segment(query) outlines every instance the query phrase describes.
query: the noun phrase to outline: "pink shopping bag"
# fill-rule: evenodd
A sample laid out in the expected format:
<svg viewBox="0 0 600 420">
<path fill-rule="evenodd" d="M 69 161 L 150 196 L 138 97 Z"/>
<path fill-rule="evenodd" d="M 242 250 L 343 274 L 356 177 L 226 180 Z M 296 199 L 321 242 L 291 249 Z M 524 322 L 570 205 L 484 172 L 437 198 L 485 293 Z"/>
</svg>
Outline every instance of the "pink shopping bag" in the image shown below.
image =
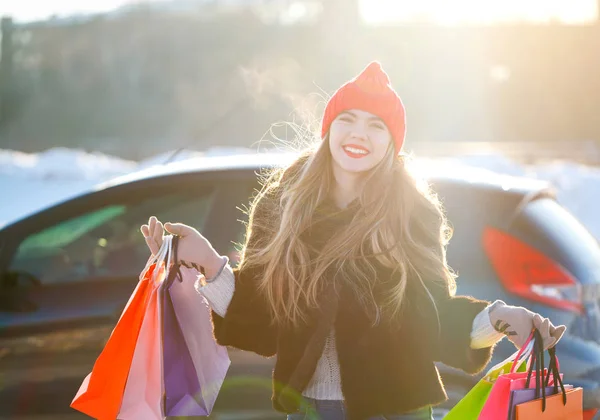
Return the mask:
<svg viewBox="0 0 600 420">
<path fill-rule="evenodd" d="M 195 283 L 199 274 L 196 269 L 181 266 L 173 268 L 160 289 L 161 299 L 161 311 L 163 327 L 163 347 L 164 403 L 165 415 L 180 418 L 196 418 L 210 414 L 226 375 L 230 362 L 226 348 L 217 344 L 214 338 L 210 318 L 210 309 L 204 297 L 195 290 Z M 172 260 L 177 261 L 176 255 L 178 238 L 173 236 L 172 241 L 174 256 Z"/>
<path fill-rule="evenodd" d="M 136 345 L 118 417 L 121 420 L 162 420 L 163 416 L 161 404 L 162 388 L 160 323 L 158 305 L 158 288 L 165 276 L 165 270 L 163 265 L 150 283 L 151 291 L 143 322 Z"/>
<path fill-rule="evenodd" d="M 508 415 L 510 395 L 512 390 L 521 389 L 525 387 L 527 372 L 516 372 L 517 366 L 519 366 L 523 355 L 527 352 L 527 357 L 531 352 L 532 348 L 533 332 L 526 342 L 521 348 L 511 368 L 509 373 L 500 375 L 493 385 L 489 395 L 478 418 L 480 420 L 506 420 Z"/>
</svg>

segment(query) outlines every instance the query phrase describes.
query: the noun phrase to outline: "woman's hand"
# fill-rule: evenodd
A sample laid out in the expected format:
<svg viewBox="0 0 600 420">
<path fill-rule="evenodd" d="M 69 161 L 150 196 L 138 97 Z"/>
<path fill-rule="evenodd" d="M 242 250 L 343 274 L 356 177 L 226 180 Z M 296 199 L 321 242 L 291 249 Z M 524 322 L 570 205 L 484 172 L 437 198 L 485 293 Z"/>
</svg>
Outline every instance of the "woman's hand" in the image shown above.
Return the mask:
<svg viewBox="0 0 600 420">
<path fill-rule="evenodd" d="M 187 225 L 179 223 L 165 223 L 163 231 L 163 224 L 153 216 L 149 219 L 148 225 L 141 225 L 141 231 L 152 254 L 156 255 L 162 245 L 164 230 L 171 234 L 180 236 L 177 251 L 178 260 L 188 264 L 197 264 L 204 268 L 206 277 L 210 278 L 217 274 L 222 265 L 224 260 L 214 249 L 208 240 L 195 229 Z"/>
<path fill-rule="evenodd" d="M 543 339 L 544 349 L 547 349 L 556 345 L 566 330 L 566 326 L 562 325 L 555 327 L 548 318 L 544 318 L 540 315 L 532 312 L 522 307 L 508 305 L 501 301 L 496 301 L 489 310 L 489 315 L 491 323 L 496 330 L 506 335 L 511 342 L 518 348 L 522 347 L 534 328 L 538 329 Z"/>
</svg>

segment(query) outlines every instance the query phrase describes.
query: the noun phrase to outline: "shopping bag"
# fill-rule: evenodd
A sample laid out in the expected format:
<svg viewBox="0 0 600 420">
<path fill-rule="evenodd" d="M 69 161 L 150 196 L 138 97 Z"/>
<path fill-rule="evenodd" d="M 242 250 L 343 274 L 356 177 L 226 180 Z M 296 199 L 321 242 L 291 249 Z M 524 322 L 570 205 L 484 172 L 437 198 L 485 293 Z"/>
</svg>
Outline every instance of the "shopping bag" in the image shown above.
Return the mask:
<svg viewBox="0 0 600 420">
<path fill-rule="evenodd" d="M 164 265 L 150 282 L 150 296 L 141 328 L 136 345 L 124 393 L 121 407 L 117 419 L 126 420 L 163 420 L 161 401 L 163 392 L 162 388 L 161 349 L 160 324 L 158 306 L 158 287 L 165 276 Z"/>
<path fill-rule="evenodd" d="M 199 273 L 196 269 L 176 264 L 170 270 L 166 279 L 160 289 L 162 331 L 164 390 L 164 412 L 166 416 L 176 416 L 180 418 L 193 418 L 199 416 L 206 416 L 210 414 L 229 367 L 230 361 L 226 348 L 217 344 L 213 336 L 212 324 L 210 318 L 210 310 L 206 299 L 196 291 L 194 285 Z M 178 236 L 166 238 L 172 243 L 171 247 L 173 256 L 172 261 L 177 261 L 177 252 Z"/>
<path fill-rule="evenodd" d="M 509 416 L 508 420 L 515 420 L 516 412 L 516 405 L 531 401 L 537 398 L 535 396 L 536 390 L 533 388 L 522 388 L 524 389 L 513 390 L 511 394 L 509 406 L 510 407 Z M 558 393 L 554 386 L 549 386 L 545 388 L 545 394 L 549 396 Z M 573 389 L 573 385 L 564 385 L 565 390 Z"/>
<path fill-rule="evenodd" d="M 493 385 L 488 397 L 479 416 L 479 420 L 506 420 L 509 415 L 511 391 L 526 388 L 527 375 L 532 372 L 515 372 L 513 368 L 509 373 L 503 374 L 499 376 Z M 532 350 L 536 343 L 534 336 L 534 331 L 528 338 L 530 348 Z M 530 358 L 530 365 L 534 359 Z"/>
<path fill-rule="evenodd" d="M 583 389 L 579 387 L 566 390 L 564 395 L 560 393 L 545 398 L 545 410 L 542 409 L 543 402 L 542 399 L 538 399 L 517 405 L 516 410 L 515 420 L 583 420 Z M 566 397 L 566 403 L 562 400 Z"/>
<path fill-rule="evenodd" d="M 541 396 L 552 395 L 558 393 L 560 384 L 561 389 L 572 389 L 572 385 L 563 385 L 562 376 L 559 372 L 559 364 L 556 355 L 556 349 L 551 347 L 548 351 L 550 356 L 550 363 L 548 367 L 546 376 L 541 375 L 544 367 L 543 358 L 544 354 L 543 341 L 539 332 L 536 332 L 538 340 L 535 344 L 534 351 L 525 384 L 523 388 L 511 392 L 508 420 L 514 420 L 516 416 L 516 405 L 537 399 Z M 536 388 L 530 388 L 530 384 L 533 377 L 536 381 Z M 534 366 L 536 371 L 534 376 L 533 373 Z"/>
<path fill-rule="evenodd" d="M 526 380 L 527 372 L 512 372 L 507 374 L 503 374 L 498 377 L 492 388 L 481 412 L 479 418 L 481 420 L 506 420 L 510 409 L 510 400 L 511 394 L 514 390 L 518 390 L 526 388 Z"/>
<path fill-rule="evenodd" d="M 489 369 L 483 378 L 453 407 L 444 418 L 444 420 L 477 420 L 498 377 L 511 371 L 526 372 L 526 367 L 523 363 L 529 356 L 533 348 L 532 335 L 522 347 L 522 348 L 503 361 Z"/>
<path fill-rule="evenodd" d="M 127 304 L 102 351 L 96 361 L 91 372 L 84 380 L 70 406 L 79 411 L 99 420 L 116 420 L 119 411 L 136 344 L 143 320 L 148 300 L 150 296 L 150 281 L 153 276 L 156 265 L 149 262 L 141 273 L 139 281 Z"/>
<path fill-rule="evenodd" d="M 530 401 L 516 404 L 514 409 L 515 413 L 514 420 L 533 419 L 572 420 L 583 419 L 583 392 L 582 388 L 577 388 L 567 389 L 563 383 L 562 378 L 559 373 L 559 366 L 555 347 L 549 349 L 550 361 L 548 368 L 548 373 L 545 379 L 542 373 L 544 365 L 544 352 L 543 343 L 539 331 L 535 330 L 536 338 L 534 353 L 532 357 L 535 361 L 535 368 L 536 372 L 535 379 L 534 399 Z M 554 377 L 554 383 L 552 391 L 553 395 L 547 396 L 546 390 L 550 377 Z M 534 367 L 533 362 L 528 371 L 526 388 L 529 388 L 532 377 Z"/>
</svg>

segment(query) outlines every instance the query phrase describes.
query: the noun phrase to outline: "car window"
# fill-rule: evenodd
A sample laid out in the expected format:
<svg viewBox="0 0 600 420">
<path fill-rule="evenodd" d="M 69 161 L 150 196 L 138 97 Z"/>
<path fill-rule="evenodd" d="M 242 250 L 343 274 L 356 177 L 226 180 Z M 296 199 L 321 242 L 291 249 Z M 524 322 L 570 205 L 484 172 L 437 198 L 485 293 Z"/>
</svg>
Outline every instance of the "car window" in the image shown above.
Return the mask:
<svg viewBox="0 0 600 420">
<path fill-rule="evenodd" d="M 582 283 L 588 285 L 592 289 L 586 290 L 583 297 L 598 294 L 590 284 L 597 284 L 597 279 L 600 272 L 600 249 L 597 241 L 576 217 L 554 200 L 549 197 L 530 201 L 514 221 L 511 230 L 518 237 L 524 238 L 528 244 L 534 247 L 553 260 Z M 592 300 L 597 301 L 596 296 Z"/>
<path fill-rule="evenodd" d="M 545 243 L 549 241 L 564 248 L 564 252 L 572 252 L 576 256 L 578 260 L 584 260 L 588 258 L 592 261 L 596 259 L 597 241 L 576 217 L 553 199 L 549 198 L 541 198 L 528 203 L 519 215 L 515 222 L 515 227 L 519 228 L 519 231 L 526 232 L 535 237 L 540 236 Z"/>
<path fill-rule="evenodd" d="M 154 196 L 147 199 L 131 203 L 108 205 L 48 227 L 27 237 L 20 245 L 10 265 L 10 271 L 24 272 L 38 278 L 44 284 L 84 281 L 92 277 L 115 278 L 138 276 L 150 255 L 139 228 L 153 214 L 161 220 L 186 223 L 201 231 L 212 201 L 213 194 L 209 192 L 202 193 L 192 192 L 187 193 L 179 192 L 173 194 Z"/>
</svg>

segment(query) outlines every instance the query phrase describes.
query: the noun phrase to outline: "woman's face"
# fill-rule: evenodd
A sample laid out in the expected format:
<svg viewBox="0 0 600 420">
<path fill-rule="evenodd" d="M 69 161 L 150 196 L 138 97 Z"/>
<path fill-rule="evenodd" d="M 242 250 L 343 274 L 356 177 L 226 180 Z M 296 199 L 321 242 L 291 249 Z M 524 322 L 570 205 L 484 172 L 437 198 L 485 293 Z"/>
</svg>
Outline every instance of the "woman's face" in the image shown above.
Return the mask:
<svg viewBox="0 0 600 420">
<path fill-rule="evenodd" d="M 377 116 L 368 112 L 354 109 L 340 113 L 332 123 L 329 132 L 329 147 L 333 160 L 333 164 L 343 171 L 357 173 L 368 171 L 373 168 L 383 159 L 392 140 L 392 136 L 384 122 Z"/>
</svg>

